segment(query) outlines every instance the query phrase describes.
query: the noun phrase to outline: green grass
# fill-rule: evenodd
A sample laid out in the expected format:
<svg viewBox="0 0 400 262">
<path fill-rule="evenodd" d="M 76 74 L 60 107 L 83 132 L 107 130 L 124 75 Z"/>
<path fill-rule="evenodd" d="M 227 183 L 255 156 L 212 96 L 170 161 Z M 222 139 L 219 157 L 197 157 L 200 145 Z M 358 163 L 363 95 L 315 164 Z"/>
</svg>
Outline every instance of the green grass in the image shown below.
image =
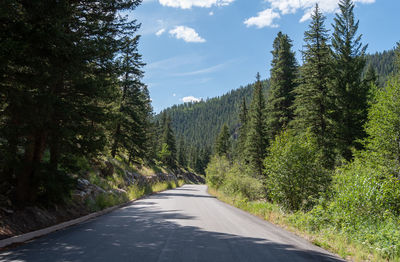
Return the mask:
<svg viewBox="0 0 400 262">
<path fill-rule="evenodd" d="M 364 242 L 358 241 L 357 236 L 346 232 L 340 232 L 330 227 L 324 228 L 313 226 L 313 218 L 310 214 L 299 211 L 294 213 L 285 212 L 282 208 L 275 204 L 264 201 L 249 201 L 238 196 L 228 196 L 219 190 L 209 187 L 209 193 L 215 196 L 220 200 L 239 208 L 299 235 L 316 245 L 335 253 L 348 260 L 355 261 L 389 261 L 400 262 L 400 257 L 388 257 L 380 250 L 372 247 Z"/>
<path fill-rule="evenodd" d="M 136 185 L 132 185 L 127 188 L 126 193 L 122 192 L 120 194 L 114 193 L 102 193 L 98 194 L 94 200 L 87 200 L 86 205 L 90 211 L 97 211 L 102 210 L 109 207 L 125 203 L 129 201 L 135 200 L 147 195 L 148 195 L 166 190 L 175 188 L 184 185 L 184 180 L 179 180 L 177 181 L 165 182 L 161 182 L 150 185 L 140 186 Z"/>
</svg>

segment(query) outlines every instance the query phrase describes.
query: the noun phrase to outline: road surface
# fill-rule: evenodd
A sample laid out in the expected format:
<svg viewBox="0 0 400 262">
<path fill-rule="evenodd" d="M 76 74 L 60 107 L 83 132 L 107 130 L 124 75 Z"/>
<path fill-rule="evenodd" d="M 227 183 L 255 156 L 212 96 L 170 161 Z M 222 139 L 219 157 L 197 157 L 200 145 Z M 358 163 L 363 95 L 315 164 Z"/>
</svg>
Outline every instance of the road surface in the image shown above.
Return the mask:
<svg viewBox="0 0 400 262">
<path fill-rule="evenodd" d="M 0 253 L 0 261 L 105 261 L 109 262 L 126 261 L 152 262 L 161 261 L 219 261 L 223 262 L 244 261 L 344 261 L 320 248 L 309 243 L 303 239 L 245 212 L 230 206 L 209 195 L 204 185 L 186 185 L 180 188 L 159 193 L 137 201 L 130 205 L 89 221 L 48 235 L 15 248 Z"/>
</svg>

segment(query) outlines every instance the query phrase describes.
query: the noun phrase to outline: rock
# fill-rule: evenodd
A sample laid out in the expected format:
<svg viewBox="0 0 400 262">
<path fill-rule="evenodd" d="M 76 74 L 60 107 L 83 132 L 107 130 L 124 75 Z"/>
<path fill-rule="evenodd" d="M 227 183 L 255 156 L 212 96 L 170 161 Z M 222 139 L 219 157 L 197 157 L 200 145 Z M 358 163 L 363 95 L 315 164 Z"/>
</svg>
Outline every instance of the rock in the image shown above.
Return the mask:
<svg viewBox="0 0 400 262">
<path fill-rule="evenodd" d="M 77 189 L 83 191 L 85 191 L 90 184 L 91 183 L 87 180 L 82 178 L 79 178 L 77 181 Z"/>
<path fill-rule="evenodd" d="M 14 211 L 13 210 L 2 207 L 0 209 L 5 212 L 5 213 L 10 215 L 14 213 Z"/>
</svg>

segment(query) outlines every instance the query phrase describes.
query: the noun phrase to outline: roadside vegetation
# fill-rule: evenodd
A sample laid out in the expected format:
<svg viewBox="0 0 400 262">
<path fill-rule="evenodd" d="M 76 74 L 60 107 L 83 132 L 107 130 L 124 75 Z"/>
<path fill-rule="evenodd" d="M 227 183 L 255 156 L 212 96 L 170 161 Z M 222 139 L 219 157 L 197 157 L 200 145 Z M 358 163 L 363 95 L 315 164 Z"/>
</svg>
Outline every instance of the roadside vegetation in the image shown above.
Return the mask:
<svg viewBox="0 0 400 262">
<path fill-rule="evenodd" d="M 45 0 L 33 4 L 28 1 L 12 0 L 0 2 L 0 7 L 3 25 L 1 32 L 0 57 L 4 58 L 0 65 L 0 206 L 10 213 L 15 209 L 23 209 L 27 206 L 69 204 L 81 178 L 105 190 L 125 189 L 123 177 L 126 170 L 139 174 L 148 175 L 164 173 L 178 173 L 184 170 L 201 169 L 202 165 L 197 158 L 187 158 L 183 139 L 177 146 L 175 134 L 172 129 L 170 116 L 164 113 L 160 119 L 155 119 L 147 86 L 142 82 L 144 63 L 138 49 L 140 37 L 137 33 L 140 25 L 137 20 L 124 14 L 135 9 L 142 1 L 116 0 L 99 2 L 87 1 L 64 1 L 49 5 Z M 106 207 L 145 194 L 176 186 L 160 183 L 146 186 L 138 185 L 117 196 L 101 194 L 88 204 L 95 209 Z M 108 170 L 115 168 L 116 173 Z"/>
<path fill-rule="evenodd" d="M 325 19 L 316 4 L 309 28 L 304 35 L 303 65 L 298 66 L 295 60 L 290 38 L 280 32 L 274 41 L 270 88 L 264 99 L 260 78 L 255 83 L 252 101 L 249 107 L 243 102 L 238 116 L 240 120 L 238 134 L 227 136 L 224 127 L 215 143 L 215 152 L 206 170 L 207 181 L 211 192 L 222 200 L 304 236 L 317 245 L 335 252 L 345 258 L 357 261 L 400 261 L 400 43 L 396 48 L 397 64 L 395 71 L 381 88 L 374 68 L 365 64 L 365 47 L 361 42 L 361 36 L 357 35 L 358 23 L 353 14 L 354 4 L 349 0 L 342 0 L 339 4 L 339 12 L 336 16 L 331 36 L 324 24 Z M 229 147 L 220 147 L 224 144 L 233 145 Z"/>
</svg>

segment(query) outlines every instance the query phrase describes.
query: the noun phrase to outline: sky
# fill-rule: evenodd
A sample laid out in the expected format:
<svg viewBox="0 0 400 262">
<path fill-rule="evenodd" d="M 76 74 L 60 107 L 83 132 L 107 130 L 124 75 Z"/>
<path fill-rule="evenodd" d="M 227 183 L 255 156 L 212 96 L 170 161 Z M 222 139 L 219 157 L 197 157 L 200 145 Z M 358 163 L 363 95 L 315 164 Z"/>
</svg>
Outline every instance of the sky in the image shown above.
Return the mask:
<svg viewBox="0 0 400 262">
<path fill-rule="evenodd" d="M 326 27 L 332 32 L 332 24 L 339 0 L 143 0 L 142 4 L 128 14 L 142 25 L 138 32 L 141 36 L 139 50 L 146 65 L 144 68 L 145 74 L 143 81 L 149 88 L 153 107 L 156 113 L 172 105 L 219 96 L 239 87 L 254 82 L 256 73 L 260 72 L 262 79 L 269 78 L 272 44 L 274 39 L 279 31 L 289 35 L 293 42 L 293 49 L 299 62 L 303 43 L 304 31 L 308 29 L 310 12 L 317 2 L 327 18 Z M 354 10 L 356 18 L 360 21 L 358 33 L 363 34 L 362 43 L 368 45 L 367 53 L 374 53 L 392 49 L 400 39 L 399 0 L 353 0 L 356 6 Z"/>
</svg>

